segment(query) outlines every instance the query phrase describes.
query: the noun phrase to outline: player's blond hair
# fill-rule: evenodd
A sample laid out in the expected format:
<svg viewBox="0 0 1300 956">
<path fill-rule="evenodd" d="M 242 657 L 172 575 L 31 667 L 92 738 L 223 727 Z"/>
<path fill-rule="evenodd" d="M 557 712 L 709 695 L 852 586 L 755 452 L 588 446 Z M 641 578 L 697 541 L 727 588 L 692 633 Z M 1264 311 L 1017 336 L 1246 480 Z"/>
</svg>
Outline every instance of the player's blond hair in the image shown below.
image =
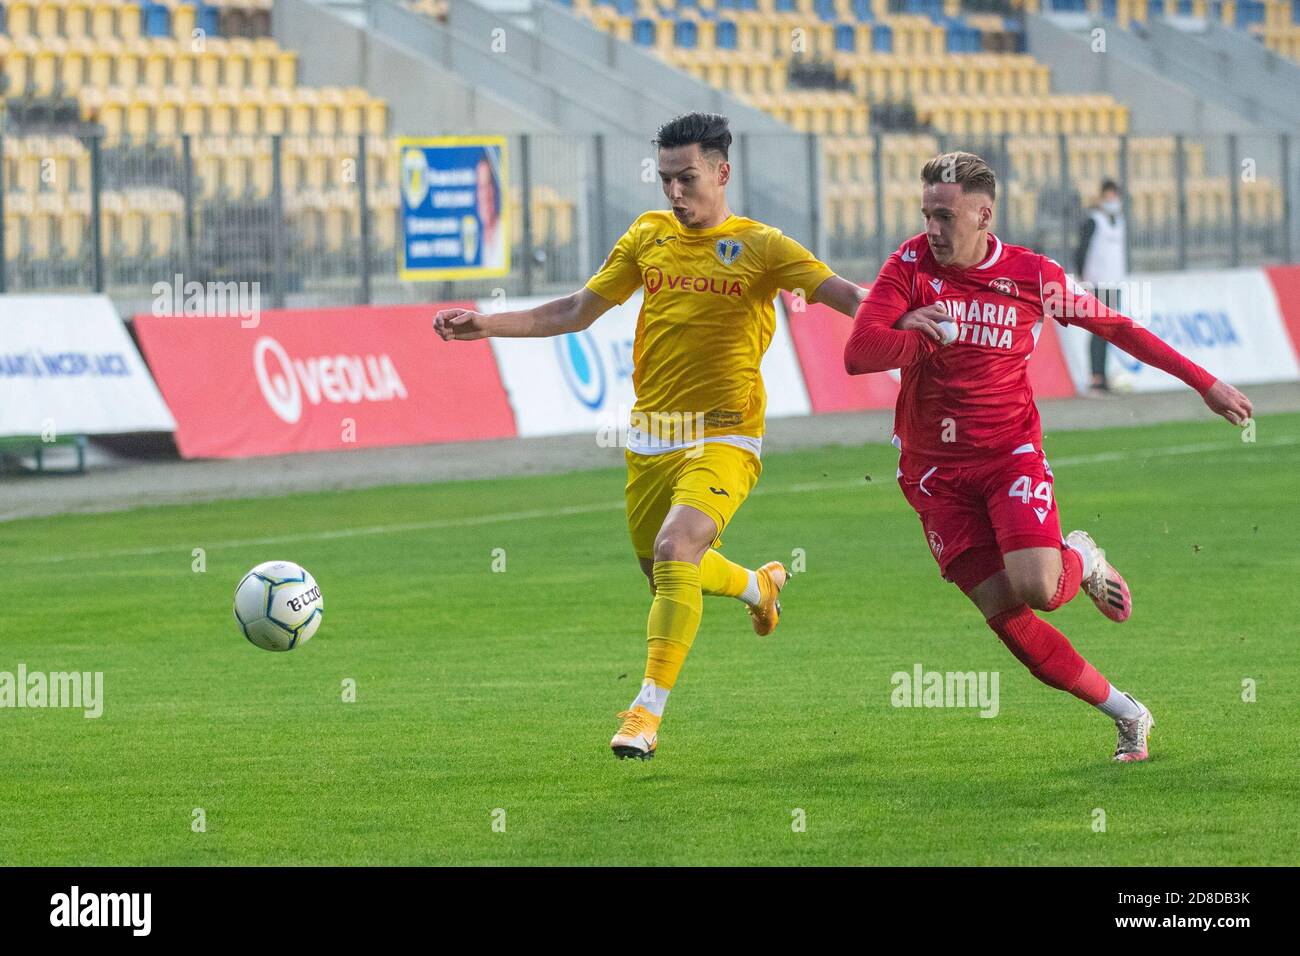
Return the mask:
<svg viewBox="0 0 1300 956">
<path fill-rule="evenodd" d="M 990 165 L 978 155 L 961 151 L 951 151 L 934 157 L 925 164 L 921 171 L 921 179 L 924 184 L 957 183 L 961 185 L 963 193 L 979 192 L 987 194 L 991 200 L 996 198 L 996 176 Z"/>
</svg>

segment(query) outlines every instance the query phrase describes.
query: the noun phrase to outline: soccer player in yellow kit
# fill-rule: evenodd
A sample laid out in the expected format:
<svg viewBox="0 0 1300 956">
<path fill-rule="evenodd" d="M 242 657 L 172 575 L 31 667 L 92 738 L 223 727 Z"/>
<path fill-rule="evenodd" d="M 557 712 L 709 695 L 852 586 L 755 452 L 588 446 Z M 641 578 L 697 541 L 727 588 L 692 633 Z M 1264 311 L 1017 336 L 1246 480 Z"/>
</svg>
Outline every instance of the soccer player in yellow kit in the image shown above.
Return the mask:
<svg viewBox="0 0 1300 956">
<path fill-rule="evenodd" d="M 727 153 L 732 139 L 725 116 L 690 112 L 662 125 L 656 137 L 658 172 L 672 211 L 650 211 L 639 217 L 617 243 L 599 272 L 578 292 L 531 309 L 487 315 L 460 309 L 443 310 L 433 320 L 443 339 L 471 340 L 491 336 L 550 336 L 579 331 L 645 286 L 634 342 L 634 405 L 627 443 L 627 514 L 633 547 L 654 594 L 647 627 L 648 651 L 644 682 L 610 745 L 617 757 L 653 758 L 663 711 L 700 624 L 703 594 L 736 597 L 747 605 L 756 633 L 769 635 L 779 620 L 779 595 L 788 575 L 777 560 L 751 571 L 726 559 L 719 550 L 722 532 L 758 479 L 766 397 L 759 366 L 775 329 L 774 297 L 781 288 L 852 316 L 865 295 L 863 289 L 839 277 L 801 245 L 770 226 L 730 213 L 725 194 L 731 171 Z"/>
</svg>

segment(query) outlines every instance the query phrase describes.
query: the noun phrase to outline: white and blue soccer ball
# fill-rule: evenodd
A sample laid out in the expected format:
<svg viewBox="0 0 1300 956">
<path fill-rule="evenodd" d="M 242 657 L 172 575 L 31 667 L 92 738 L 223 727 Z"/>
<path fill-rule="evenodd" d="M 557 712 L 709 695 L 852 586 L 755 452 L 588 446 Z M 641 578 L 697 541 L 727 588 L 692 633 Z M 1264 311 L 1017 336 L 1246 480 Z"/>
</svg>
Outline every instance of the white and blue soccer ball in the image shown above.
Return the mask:
<svg viewBox="0 0 1300 956">
<path fill-rule="evenodd" d="M 306 643 L 318 629 L 323 615 L 323 601 L 320 589 L 312 575 L 299 565 L 288 561 L 270 561 L 258 565 L 246 574 L 235 591 L 234 615 L 248 641 L 261 648 L 272 651 L 288 651 Z"/>
</svg>

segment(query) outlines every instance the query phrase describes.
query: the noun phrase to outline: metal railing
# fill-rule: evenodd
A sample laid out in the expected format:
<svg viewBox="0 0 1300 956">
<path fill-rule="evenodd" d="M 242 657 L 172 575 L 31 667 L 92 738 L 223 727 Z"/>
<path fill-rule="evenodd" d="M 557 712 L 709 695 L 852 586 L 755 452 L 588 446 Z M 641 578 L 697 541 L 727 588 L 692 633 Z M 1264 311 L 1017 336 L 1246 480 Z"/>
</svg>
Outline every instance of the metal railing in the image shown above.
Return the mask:
<svg viewBox="0 0 1300 956">
<path fill-rule="evenodd" d="M 0 135 L 0 292 L 108 292 L 125 312 L 147 308 L 159 282 L 257 282 L 263 306 L 383 303 L 561 292 L 584 283 L 629 224 L 644 210 L 665 206 L 649 136 L 536 134 L 508 136 L 513 271 L 507 278 L 410 284 L 397 277 L 401 234 L 397 140 L 383 137 L 185 136 L 117 139 L 94 135 Z M 921 231 L 919 168 L 934 153 L 960 148 L 984 154 L 1000 177 L 994 229 L 1005 241 L 1033 247 L 1072 268 L 1079 226 L 1103 177 L 1124 185 L 1131 269 L 1145 271 L 1291 262 L 1297 250 L 1294 204 L 1297 172 L 1287 135 L 1176 137 L 1017 135 L 978 138 L 884 133 L 855 137 L 753 133 L 735 137 L 729 198 L 733 211 L 774 225 L 798 239 L 847 277 L 869 283 L 885 257 L 907 237 Z"/>
</svg>

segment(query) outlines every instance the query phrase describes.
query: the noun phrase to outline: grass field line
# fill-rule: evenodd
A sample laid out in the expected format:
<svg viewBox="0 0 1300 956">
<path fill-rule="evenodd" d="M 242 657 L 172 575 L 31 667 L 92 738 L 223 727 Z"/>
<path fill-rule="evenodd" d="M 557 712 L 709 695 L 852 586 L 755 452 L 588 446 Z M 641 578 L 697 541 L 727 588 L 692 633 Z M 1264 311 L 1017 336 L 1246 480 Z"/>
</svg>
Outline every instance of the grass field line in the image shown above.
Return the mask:
<svg viewBox="0 0 1300 956">
<path fill-rule="evenodd" d="M 189 551 L 195 546 L 202 546 L 206 551 L 345 539 L 368 536 L 439 530 L 624 510 L 625 504 L 621 500 L 577 505 L 562 506 L 422 521 L 389 524 L 192 544 L 180 544 L 65 554 L 37 555 L 27 560 L 39 564 L 154 556 Z M 1122 460 L 1237 451 L 1237 445 L 1214 442 L 1150 448 L 1137 452 L 1108 452 L 1048 459 L 1054 468 L 1079 466 Z M 767 486 L 755 488 L 753 495 L 766 496 L 830 491 L 863 487 L 863 479 L 806 482 L 777 487 Z M 1300 444 L 1300 436 L 1285 436 L 1269 442 L 1257 444 L 1254 448 L 1273 448 Z M 892 482 L 874 481 L 865 487 L 881 487 Z"/>
</svg>

